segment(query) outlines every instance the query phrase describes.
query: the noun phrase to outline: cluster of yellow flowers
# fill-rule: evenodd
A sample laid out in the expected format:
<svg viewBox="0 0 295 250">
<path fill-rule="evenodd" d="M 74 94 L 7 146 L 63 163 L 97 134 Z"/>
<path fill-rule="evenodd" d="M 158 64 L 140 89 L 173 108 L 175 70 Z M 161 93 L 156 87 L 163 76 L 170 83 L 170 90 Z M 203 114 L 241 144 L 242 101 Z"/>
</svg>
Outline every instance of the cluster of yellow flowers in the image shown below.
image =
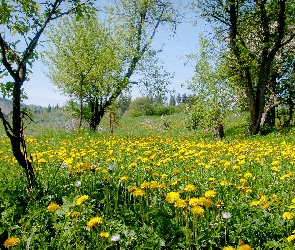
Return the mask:
<svg viewBox="0 0 295 250">
<path fill-rule="evenodd" d="M 176 208 L 185 209 L 183 208 L 188 208 L 193 215 L 200 216 L 204 215 L 205 211 L 206 210 L 202 207 L 210 207 L 214 206 L 214 202 L 207 198 L 213 198 L 216 196 L 216 192 L 212 190 L 207 190 L 209 191 L 206 191 L 203 197 L 191 197 L 189 196 L 184 199 L 181 199 L 180 195 L 181 191 L 175 192 L 171 192 L 167 193 L 166 197 L 166 201 L 170 203 L 174 203 L 174 207 Z M 196 187 L 192 184 L 189 184 L 183 189 L 188 192 L 192 192 L 196 191 Z"/>
</svg>

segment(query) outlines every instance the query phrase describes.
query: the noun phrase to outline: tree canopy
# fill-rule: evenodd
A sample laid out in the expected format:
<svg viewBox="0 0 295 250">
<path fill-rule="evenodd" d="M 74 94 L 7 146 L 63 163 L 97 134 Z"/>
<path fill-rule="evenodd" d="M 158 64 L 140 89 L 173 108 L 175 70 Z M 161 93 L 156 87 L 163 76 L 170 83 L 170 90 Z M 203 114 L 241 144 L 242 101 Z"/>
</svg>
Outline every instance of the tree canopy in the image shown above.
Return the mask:
<svg viewBox="0 0 295 250">
<path fill-rule="evenodd" d="M 154 62 L 156 53 L 152 48 L 152 43 L 159 29 L 167 26 L 173 29 L 177 23 L 178 13 L 171 1 L 165 0 L 157 0 L 153 1 L 145 0 L 136 1 L 126 0 L 116 0 L 114 4 L 106 8 L 103 17 L 92 16 L 91 19 L 71 20 L 63 21 L 58 28 L 54 28 L 49 36 L 52 46 L 47 53 L 47 63 L 50 67 L 49 78 L 66 93 L 80 99 L 80 108 L 82 112 L 84 102 L 91 114 L 90 127 L 94 130 L 104 115 L 106 108 L 113 104 L 123 91 L 129 88 L 132 83 L 131 77 L 136 73 L 145 72 L 150 82 L 144 76 L 141 81 L 145 87 L 153 86 L 153 90 L 157 86 L 163 87 L 168 83 L 161 76 L 161 68 L 155 66 Z M 170 76 L 164 72 L 164 78 Z"/>
<path fill-rule="evenodd" d="M 22 88 L 23 84 L 28 78 L 32 64 L 39 57 L 36 48 L 40 42 L 40 38 L 50 22 L 68 14 L 76 13 L 81 15 L 89 10 L 92 5 L 92 1 L 88 1 L 70 0 L 66 1 L 62 0 L 55 0 L 42 2 L 30 0 L 23 1 L 13 0 L 2 0 L 0 8 L 0 23 L 3 28 L 0 34 L 1 64 L 0 73 L 9 76 L 11 80 L 1 85 L 2 94 L 12 96 L 13 102 L 13 110 L 12 125 L 7 121 L 0 108 L 0 118 L 2 121 L 7 135 L 11 142 L 13 154 L 18 162 L 24 169 L 29 182 L 29 188 L 37 187 L 37 183 L 32 166 L 27 156 L 26 149 L 26 145 L 23 133 L 24 128 L 23 119 L 29 115 L 26 112 L 21 110 L 20 106 L 22 94 Z"/>
<path fill-rule="evenodd" d="M 267 118 L 272 108 L 278 105 L 281 102 L 277 102 L 278 90 L 277 86 L 282 83 L 278 77 L 283 65 L 282 54 L 291 52 L 294 59 L 294 54 L 291 48 L 294 47 L 294 38 L 295 34 L 294 25 L 294 10 L 295 6 L 294 2 L 285 0 L 275 1 L 270 0 L 254 1 L 218 1 L 200 0 L 193 2 L 197 12 L 208 21 L 212 23 L 215 27 L 216 33 L 220 40 L 228 49 L 226 61 L 229 67 L 229 77 L 235 76 L 235 83 L 243 92 L 247 101 L 250 116 L 248 129 L 250 134 L 258 134 L 261 125 Z"/>
</svg>

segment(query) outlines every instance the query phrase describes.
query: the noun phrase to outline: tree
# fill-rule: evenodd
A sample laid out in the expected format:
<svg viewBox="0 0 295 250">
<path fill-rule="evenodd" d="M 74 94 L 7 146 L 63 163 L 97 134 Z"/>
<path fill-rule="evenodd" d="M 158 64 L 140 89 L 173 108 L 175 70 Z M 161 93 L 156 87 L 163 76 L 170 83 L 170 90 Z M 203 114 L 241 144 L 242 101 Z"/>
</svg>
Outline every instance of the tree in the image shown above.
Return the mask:
<svg viewBox="0 0 295 250">
<path fill-rule="evenodd" d="M 24 118 L 28 116 L 26 112 L 21 110 L 21 102 L 23 95 L 22 86 L 27 79 L 30 72 L 29 68 L 38 57 L 38 53 L 36 52 L 36 48 L 42 35 L 50 22 L 62 16 L 72 13 L 77 13 L 82 14 L 92 2 L 88 1 L 82 2 L 83 1 L 69 0 L 65 5 L 63 0 L 46 1 L 41 3 L 31 0 L 21 1 L 11 0 L 9 1 L 3 0 L 0 9 L 0 20 L 3 30 L 0 34 L 1 62 L 1 72 L 5 71 L 4 73 L 8 75 L 13 79 L 2 86 L 2 90 L 4 89 L 7 96 L 12 96 L 13 104 L 13 110 L 12 125 L 6 120 L 0 108 L 0 119 L 2 120 L 6 133 L 10 140 L 14 156 L 20 165 L 24 170 L 29 183 L 29 190 L 37 186 L 36 178 L 30 161 L 27 156 L 26 145 L 24 135 Z"/>
<path fill-rule="evenodd" d="M 216 128 L 221 126 L 224 118 L 228 112 L 235 104 L 235 100 L 231 88 L 228 84 L 228 81 L 224 75 L 223 62 L 216 56 L 214 51 L 215 45 L 204 38 L 202 33 L 199 38 L 200 44 L 200 49 L 197 54 L 187 56 L 190 58 L 196 60 L 195 73 L 191 80 L 188 83 L 188 89 L 192 91 L 192 99 L 189 104 L 190 108 L 188 126 L 189 128 L 196 129 L 199 127 L 209 128 L 207 127 Z"/>
<path fill-rule="evenodd" d="M 122 93 L 119 97 L 117 103 L 118 101 L 118 115 L 119 117 L 123 116 L 123 115 L 128 109 L 131 102 L 131 94 L 126 94 Z"/>
<path fill-rule="evenodd" d="M 80 127 L 83 119 L 89 123 L 91 129 L 95 130 L 102 117 L 99 113 L 107 98 L 114 90 L 118 88 L 116 80 L 122 70 L 123 65 L 122 61 L 128 56 L 123 47 L 121 39 L 113 36 L 103 23 L 98 21 L 96 13 L 92 15 L 77 19 L 76 17 L 64 19 L 57 24 L 59 25 L 54 27 L 48 32 L 49 40 L 49 47 L 45 53 L 44 61 L 49 67 L 49 71 L 48 75 L 51 81 L 66 94 L 70 96 L 73 101 L 79 99 Z"/>
<path fill-rule="evenodd" d="M 169 105 L 172 106 L 176 106 L 176 100 L 174 95 L 171 95 L 169 101 Z"/>
<path fill-rule="evenodd" d="M 230 63 L 231 70 L 231 74 L 236 76 L 238 81 L 236 82 L 243 91 L 247 100 L 250 117 L 248 130 L 250 134 L 257 134 L 263 121 L 274 106 L 274 103 L 276 92 L 271 90 L 275 89 L 276 81 L 271 79 L 276 79 L 277 70 L 275 66 L 276 61 L 280 52 L 286 48 L 294 39 L 295 34 L 293 26 L 294 9 L 295 5 L 293 1 L 281 0 L 277 1 L 271 0 L 247 1 L 233 0 L 229 1 L 207 0 L 200 0 L 195 2 L 195 6 L 208 21 L 216 25 L 217 35 L 226 42 L 230 50 L 227 63 Z"/>
<path fill-rule="evenodd" d="M 178 93 L 176 99 L 177 105 L 181 104 L 181 100 L 182 100 L 180 93 Z"/>
<path fill-rule="evenodd" d="M 71 58 L 80 58 L 82 65 L 90 66 L 87 62 L 91 61 L 93 64 L 88 76 L 83 78 L 84 83 L 81 83 L 81 76 L 72 74 L 70 80 L 62 76 L 66 73 L 61 68 L 72 68 L 67 66 L 58 67 L 54 66 L 56 70 L 54 74 L 58 76 L 61 80 L 60 86 L 65 93 L 70 88 L 72 96 L 77 96 L 80 88 L 74 87 L 80 84 L 81 96 L 93 114 L 91 121 L 91 128 L 95 130 L 105 113 L 106 109 L 113 104 L 123 91 L 129 88 L 132 82 L 131 78 L 134 73 L 144 72 L 144 63 L 149 62 L 155 56 L 156 52 L 152 50 L 151 44 L 156 34 L 160 28 L 169 25 L 173 28 L 176 25 L 177 13 L 172 4 L 172 1 L 164 0 L 141 0 L 137 1 L 127 0 L 116 0 L 114 5 L 106 8 L 106 17 L 104 17 L 104 24 L 100 23 L 104 28 L 100 37 L 109 37 L 109 40 L 104 41 L 93 38 L 96 42 L 96 46 L 89 47 L 86 37 L 74 29 L 69 28 L 67 34 L 72 33 L 71 37 L 76 37 L 80 41 L 79 48 L 71 50 L 71 46 L 66 42 L 60 44 L 66 52 L 70 49 L 71 52 L 67 60 L 61 60 L 65 64 L 73 64 Z M 78 52 L 76 55 L 75 51 L 82 51 L 88 50 L 87 55 L 91 56 L 103 52 L 96 60 L 83 59 Z M 87 26 L 89 37 L 94 37 L 95 30 L 92 26 Z M 64 55 L 57 52 L 56 57 L 61 57 Z M 55 63 L 54 55 L 50 63 Z M 56 37 L 51 40 L 56 44 Z M 155 74 L 160 73 L 156 67 Z M 69 26 L 74 28 L 75 24 Z M 84 39 L 79 39 L 82 35 Z M 66 32 L 57 32 L 63 34 Z"/>
<path fill-rule="evenodd" d="M 133 117 L 145 116 L 149 116 L 153 114 L 153 105 L 150 98 L 146 97 L 138 97 L 130 103 L 129 108 L 126 113 L 127 114 Z"/>
</svg>

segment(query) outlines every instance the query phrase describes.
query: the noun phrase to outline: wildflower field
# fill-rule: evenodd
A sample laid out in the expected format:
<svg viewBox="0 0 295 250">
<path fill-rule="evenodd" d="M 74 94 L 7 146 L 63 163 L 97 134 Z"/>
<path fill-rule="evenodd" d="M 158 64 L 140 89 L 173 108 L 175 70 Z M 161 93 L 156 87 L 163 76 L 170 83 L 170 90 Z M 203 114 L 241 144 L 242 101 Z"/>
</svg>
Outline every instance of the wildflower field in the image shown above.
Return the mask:
<svg viewBox="0 0 295 250">
<path fill-rule="evenodd" d="M 214 141 L 211 137 L 189 131 L 173 122 L 168 130 L 140 123 L 136 126 L 131 123 L 117 131 L 112 135 L 107 132 L 71 131 L 47 130 L 43 132 L 28 133 L 26 141 L 29 155 L 34 167 L 37 178 L 44 195 L 38 199 L 33 192 L 28 191 L 25 175 L 12 156 L 9 140 L 1 129 L 0 144 L 0 173 L 1 177 L 0 194 L 0 241 L 1 247 L 17 249 L 225 249 L 295 249 L 295 184 L 294 180 L 295 158 L 295 143 L 292 131 L 286 134 L 276 132 L 266 136 L 256 136 L 228 135 L 223 141 Z M 234 123 L 230 128 L 234 130 Z"/>
</svg>

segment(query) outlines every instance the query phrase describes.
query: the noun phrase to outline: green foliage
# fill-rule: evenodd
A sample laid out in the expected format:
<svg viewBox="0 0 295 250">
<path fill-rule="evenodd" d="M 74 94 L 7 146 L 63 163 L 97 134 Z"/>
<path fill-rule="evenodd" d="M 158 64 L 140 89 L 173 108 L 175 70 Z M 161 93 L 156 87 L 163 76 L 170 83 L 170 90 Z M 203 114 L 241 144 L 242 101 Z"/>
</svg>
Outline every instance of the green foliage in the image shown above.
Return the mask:
<svg viewBox="0 0 295 250">
<path fill-rule="evenodd" d="M 137 97 L 130 103 L 129 108 L 126 113 L 127 116 L 137 117 L 140 116 L 147 116 L 152 115 L 153 111 L 152 103 L 149 97 Z"/>
<path fill-rule="evenodd" d="M 154 101 L 147 97 L 138 97 L 130 103 L 129 108 L 126 113 L 126 116 L 138 117 L 139 116 L 161 116 L 170 115 L 174 113 L 180 109 L 180 108 L 173 106 L 164 106 L 164 105 Z"/>
<path fill-rule="evenodd" d="M 164 71 L 162 67 L 156 65 L 157 60 L 156 56 L 157 52 L 152 49 L 151 44 L 160 26 L 173 26 L 177 17 L 177 13 L 171 1 L 164 0 L 160 3 L 152 1 L 141 1 L 119 0 L 104 8 L 106 14 L 76 19 L 66 20 L 58 24 L 58 28 L 53 28 L 49 34 L 51 47 L 46 53 L 45 63 L 50 67 L 49 78 L 65 93 L 72 97 L 74 102 L 79 102 L 81 119 L 90 121 L 90 126 L 97 127 L 107 108 L 115 103 L 120 95 L 131 87 L 131 76 L 135 73 L 144 75 L 139 81 L 150 90 L 163 91 L 168 83 L 169 74 Z M 87 114 L 83 113 L 84 106 L 91 107 Z M 91 113 L 91 120 L 87 115 Z"/>
<path fill-rule="evenodd" d="M 196 60 L 195 74 L 188 84 L 188 88 L 193 92 L 193 97 L 188 106 L 187 110 L 188 116 L 187 123 L 187 127 L 191 129 L 197 129 L 197 127 L 212 127 L 222 122 L 227 113 L 235 105 L 235 101 L 230 86 L 228 86 L 227 81 L 222 68 L 217 62 L 210 59 L 210 55 L 215 55 L 212 51 L 215 45 L 207 40 L 201 35 L 200 38 L 200 44 L 201 48 L 197 55 L 192 55 L 189 57 Z"/>
<path fill-rule="evenodd" d="M 35 194 L 25 191 L 26 183 L 24 173 L 18 169 L 11 153 L 7 148 L 7 138 L 0 135 L 0 178 L 7 180 L 0 187 L 0 245 L 11 236 L 19 238 L 20 242 L 14 249 L 60 249 L 190 249 L 223 249 L 226 245 L 238 248 L 242 241 L 255 249 L 294 249 L 294 240 L 289 242 L 285 239 L 293 235 L 294 219 L 287 219 L 283 216 L 286 211 L 294 215 L 293 207 L 294 160 L 294 130 L 287 133 L 277 130 L 266 136 L 247 137 L 241 134 L 240 128 L 247 126 L 243 115 L 226 117 L 225 122 L 227 128 L 232 130 L 226 141 L 215 142 L 207 139 L 205 134 L 188 131 L 182 122 L 184 116 L 178 115 L 161 117 L 151 117 L 150 122 L 154 124 L 169 124 L 169 129 L 156 129 L 146 126 L 142 117 L 124 118 L 112 136 L 108 132 L 92 133 L 83 130 L 68 132 L 54 129 L 40 132 L 36 126 L 35 131 L 28 131 L 27 144 L 33 164 L 46 195 L 39 199 L 35 199 Z M 204 197 L 207 190 L 215 190 L 215 196 L 208 199 L 214 203 L 209 206 L 200 205 L 204 208 L 204 215 L 196 217 L 192 212 L 192 206 L 187 202 L 194 197 Z M 179 208 L 176 203 L 169 203 L 166 196 L 171 192 L 179 193 L 181 200 L 188 203 L 185 208 Z M 102 223 L 92 228 L 87 228 L 87 223 L 95 216 L 102 217 Z M 136 196 L 136 192 L 130 191 L 135 187 L 144 192 L 144 196 Z M 83 195 L 89 196 L 79 206 L 76 200 Z M 54 202 L 59 210 L 50 212 L 48 206 Z M 194 184 L 196 191 L 187 191 L 187 184 Z M 105 239 L 99 235 L 103 232 L 110 233 Z M 232 215 L 228 220 L 224 216 L 224 211 Z M 112 241 L 111 236 L 120 235 L 117 241 Z"/>
</svg>

